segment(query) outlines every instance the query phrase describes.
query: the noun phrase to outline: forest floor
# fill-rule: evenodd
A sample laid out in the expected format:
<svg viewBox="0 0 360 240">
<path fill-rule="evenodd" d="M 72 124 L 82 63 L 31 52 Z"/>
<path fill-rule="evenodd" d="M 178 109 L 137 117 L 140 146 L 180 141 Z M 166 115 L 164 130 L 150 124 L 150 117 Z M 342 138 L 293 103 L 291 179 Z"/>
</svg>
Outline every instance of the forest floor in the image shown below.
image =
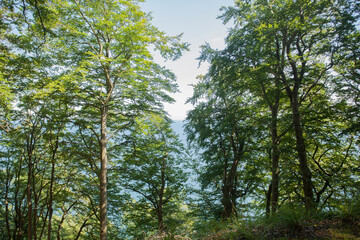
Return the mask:
<svg viewBox="0 0 360 240">
<path fill-rule="evenodd" d="M 307 220 L 298 225 L 294 225 L 292 229 L 288 226 L 284 227 L 274 227 L 270 228 L 266 225 L 248 228 L 245 226 L 229 230 L 222 229 L 207 236 L 195 237 L 192 238 L 179 235 L 170 235 L 154 236 L 146 240 L 269 240 L 318 240 L 360 240 L 360 221 L 328 220 L 322 220 L 318 221 L 312 220 Z"/>
<path fill-rule="evenodd" d="M 360 220 L 348 219 L 344 219 L 333 219 L 311 220 L 307 220 L 281 226 L 280 225 L 274 226 L 270 224 L 263 224 L 256 226 L 246 226 L 246 225 L 235 227 L 233 226 L 229 228 L 222 228 L 212 232 L 207 235 L 197 236 L 196 235 L 191 237 L 179 235 L 157 235 L 146 239 L 149 240 L 269 240 L 319 240 L 360 240 Z"/>
<path fill-rule="evenodd" d="M 243 220 L 234 218 L 228 221 L 210 221 L 199 223 L 201 227 L 196 231 L 186 234 L 175 235 L 167 234 L 154 236 L 145 239 L 150 240 L 308 240 L 360 240 L 360 209 L 359 205 L 355 205 L 358 207 L 345 208 L 341 211 L 335 212 L 324 212 L 310 215 L 303 211 L 294 209 L 284 208 L 276 214 L 268 216 L 262 216 L 256 219 Z"/>
<path fill-rule="evenodd" d="M 230 230 L 223 230 L 201 239 L 208 240 L 244 240 L 257 239 L 261 240 L 264 239 L 293 240 L 318 239 L 325 240 L 329 239 L 340 240 L 351 240 L 360 239 L 360 221 L 327 220 L 315 221 L 317 220 L 309 220 L 297 225 L 283 227 L 282 226 L 274 227 L 262 226 L 254 227 L 251 229 L 242 228 Z"/>
</svg>

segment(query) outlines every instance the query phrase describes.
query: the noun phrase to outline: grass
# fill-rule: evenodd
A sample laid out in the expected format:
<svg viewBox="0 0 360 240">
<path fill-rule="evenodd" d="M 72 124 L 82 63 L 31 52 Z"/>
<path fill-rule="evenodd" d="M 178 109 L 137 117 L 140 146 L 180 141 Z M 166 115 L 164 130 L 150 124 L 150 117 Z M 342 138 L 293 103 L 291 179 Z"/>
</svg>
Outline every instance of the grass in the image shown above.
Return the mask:
<svg viewBox="0 0 360 240">
<path fill-rule="evenodd" d="M 360 239 L 360 203 L 352 203 L 343 205 L 334 211 L 320 212 L 309 214 L 302 208 L 298 208 L 289 206 L 281 208 L 278 213 L 267 217 L 263 216 L 251 221 L 240 220 L 235 218 L 227 221 L 206 221 L 197 223 L 197 231 L 194 231 L 190 236 L 172 235 L 171 234 L 149 238 L 149 240 L 241 240 L 251 240 L 255 239 L 259 240 L 276 239 L 290 240 L 303 239 L 317 239 L 328 240 L 332 239 L 336 240 L 345 239 Z"/>
<path fill-rule="evenodd" d="M 342 221 L 346 223 L 353 223 L 360 220 L 360 201 L 350 201 L 350 202 L 343 204 L 345 205 L 340 205 L 337 209 L 335 216 Z"/>
</svg>

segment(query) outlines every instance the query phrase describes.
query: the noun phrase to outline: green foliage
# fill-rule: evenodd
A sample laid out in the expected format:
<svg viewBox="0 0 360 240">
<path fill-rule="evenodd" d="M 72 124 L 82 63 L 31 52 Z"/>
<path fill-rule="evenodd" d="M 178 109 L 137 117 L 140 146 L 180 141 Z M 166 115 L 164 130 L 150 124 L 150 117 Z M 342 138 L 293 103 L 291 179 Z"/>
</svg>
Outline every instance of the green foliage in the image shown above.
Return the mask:
<svg viewBox="0 0 360 240">
<path fill-rule="evenodd" d="M 102 203 L 99 197 L 99 178 L 108 188 L 108 239 L 163 239 L 253 239 L 292 236 L 315 231 L 329 221 L 353 228 L 359 223 L 359 129 L 359 20 L 360 4 L 356 0 L 236 1 L 234 6 L 223 8 L 222 21 L 236 23 L 230 30 L 223 50 L 214 50 L 207 44 L 202 47 L 200 62 L 210 62 L 209 70 L 194 87 L 194 96 L 188 100 L 195 106 L 188 114 L 186 128 L 189 141 L 195 149 L 193 166 L 198 182 L 190 181 L 186 167 L 190 164 L 186 150 L 172 130 L 162 103 L 174 101 L 169 95 L 177 91 L 174 73 L 154 62 L 152 53 L 157 50 L 165 59 L 176 60 L 189 45 L 181 41 L 181 35 L 169 36 L 151 24 L 151 16 L 141 10 L 140 1 L 91 1 L 59 0 L 52 1 L 4 0 L 0 5 L 0 239 L 99 239 L 99 207 Z M 266 212 L 267 216 L 261 222 L 249 223 L 242 220 Z M 100 160 L 108 164 L 108 175 L 101 179 L 103 170 Z M 191 191 L 191 200 L 187 199 L 188 185 L 200 185 Z M 318 212 L 309 211 L 309 201 L 315 204 Z M 353 236 L 341 231 L 340 236 Z"/>
<path fill-rule="evenodd" d="M 335 215 L 341 220 L 346 223 L 355 223 L 359 221 L 360 221 L 360 201 L 356 199 L 352 199 L 354 200 L 350 200 L 341 205 L 339 205 L 337 206 L 335 211 L 336 211 Z"/>
<path fill-rule="evenodd" d="M 304 227 L 305 221 L 310 215 L 306 213 L 305 209 L 301 207 L 294 206 L 288 205 L 290 206 L 284 206 L 280 208 L 278 212 L 266 218 L 265 221 L 268 227 L 271 228 L 281 228 L 282 230 L 290 233 L 293 232 L 301 231 Z"/>
<path fill-rule="evenodd" d="M 229 78 L 235 74 L 232 70 L 216 71 L 214 69 L 222 69 L 222 64 L 226 64 L 220 60 L 215 61 L 208 75 L 204 76 L 195 87 L 193 97 L 188 100 L 196 107 L 188 113 L 185 129 L 190 143 L 195 143 L 201 150 L 200 158 L 203 165 L 197 166 L 196 170 L 199 176 L 198 180 L 202 186 L 199 192 L 199 198 L 205 202 L 203 209 L 212 209 L 212 215 L 216 218 L 222 217 L 226 218 L 233 214 L 236 214 L 236 206 L 239 199 L 244 199 L 246 195 L 255 188 L 253 182 L 261 178 L 262 174 L 260 169 L 261 161 L 257 161 L 261 155 L 256 149 L 256 146 L 262 138 L 262 128 L 254 125 L 259 119 L 256 112 L 256 99 L 246 93 L 248 91 L 240 86 L 234 86 L 234 90 L 227 84 L 227 78 L 229 73 Z M 216 52 L 211 52 L 209 58 L 218 56 Z M 220 212 L 219 208 L 224 208 Z M 207 192 L 210 196 L 206 197 Z"/>
<path fill-rule="evenodd" d="M 338 203 L 348 195 L 353 197 L 356 188 L 350 179 L 357 179 L 357 173 L 351 170 L 355 168 L 358 151 L 353 138 L 355 131 L 348 129 L 349 124 L 355 123 L 357 118 L 356 99 L 357 94 L 356 71 L 353 67 L 359 55 L 353 47 L 358 35 L 356 24 L 359 18 L 358 11 L 359 5 L 353 1 L 336 3 L 326 0 L 322 1 L 274 1 L 270 3 L 262 1 L 236 1 L 235 6 L 225 8 L 221 17 L 224 22 L 234 21 L 234 27 L 230 30 L 226 40 L 226 47 L 222 50 L 213 50 L 208 44 L 203 46 L 200 62 L 207 61 L 211 64 L 208 72 L 195 87 L 194 96 L 189 100 L 196 108 L 189 113 L 187 131 L 190 140 L 198 143 L 203 150 L 202 155 L 204 167 L 200 180 L 220 192 L 224 168 L 220 161 L 216 165 L 212 160 L 224 153 L 220 140 L 216 139 L 218 131 L 224 135 L 228 130 L 225 126 L 239 126 L 241 133 L 251 140 L 242 159 L 246 166 L 257 163 L 255 169 L 242 172 L 257 187 L 251 192 L 252 208 L 261 207 L 269 213 L 272 201 L 276 201 L 271 210 L 276 213 L 276 205 L 306 205 L 309 212 L 314 205 L 321 209 Z M 212 203 L 221 200 L 220 194 L 212 196 Z M 226 155 L 224 159 L 230 159 L 232 155 Z M 234 131 L 234 136 L 240 136 Z M 273 198 L 273 194 L 279 194 Z"/>
<path fill-rule="evenodd" d="M 129 137 L 129 143 L 122 152 L 124 157 L 120 161 L 116 163 L 118 170 L 116 173 L 122 181 L 122 186 L 126 192 L 132 192 L 132 198 L 128 203 L 123 206 L 123 220 L 128 226 L 126 231 L 135 238 L 144 233 L 149 234 L 160 231 L 160 233 L 164 231 L 174 233 L 180 230 L 186 221 L 186 217 L 180 213 L 186 211 L 186 205 L 184 204 L 186 175 L 184 171 L 184 167 L 187 161 L 186 156 L 183 152 L 183 147 L 170 127 L 170 122 L 161 115 L 152 114 L 137 119 Z"/>
<path fill-rule="evenodd" d="M 3 239 L 21 238 L 36 239 L 99 239 L 98 218 L 99 201 L 98 196 L 99 164 L 99 117 L 102 107 L 111 105 L 108 117 L 109 146 L 118 146 L 124 138 L 120 134 L 129 128 L 134 118 L 146 112 L 163 112 L 162 103 L 173 101 L 168 93 L 176 91 L 175 76 L 168 70 L 154 62 L 151 53 L 153 49 L 158 49 L 166 59 L 177 59 L 188 45 L 179 41 L 181 36 L 170 37 L 152 26 L 149 15 L 141 11 L 138 1 L 1 1 L 0 6 L 0 110 L 1 140 L 0 144 L 1 186 L 2 191 L 1 196 L 1 231 L 4 235 Z M 110 237 L 115 238 L 119 236 L 119 226 L 115 226 L 117 213 L 113 211 L 109 221 Z M 112 194 L 119 190 L 119 181 L 112 181 Z M 115 194 L 116 199 L 110 202 L 124 202 L 121 198 Z M 118 158 L 123 157 L 123 152 L 116 157 L 110 152 L 111 157 Z"/>
<path fill-rule="evenodd" d="M 239 239 L 257 239 L 253 233 L 254 226 L 249 222 L 242 220 L 237 219 L 233 218 L 221 222 L 213 220 L 201 222 L 199 222 L 199 226 L 190 238 L 195 239 L 225 239 L 234 239 L 232 240 Z"/>
</svg>

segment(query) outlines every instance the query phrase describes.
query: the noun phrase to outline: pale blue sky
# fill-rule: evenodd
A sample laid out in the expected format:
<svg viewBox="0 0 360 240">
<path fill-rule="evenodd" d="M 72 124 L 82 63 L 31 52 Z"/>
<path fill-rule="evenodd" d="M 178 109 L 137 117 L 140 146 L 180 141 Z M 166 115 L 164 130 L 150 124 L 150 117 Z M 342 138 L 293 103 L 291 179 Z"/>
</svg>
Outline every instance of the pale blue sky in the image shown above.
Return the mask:
<svg viewBox="0 0 360 240">
<path fill-rule="evenodd" d="M 193 92 L 190 84 L 196 84 L 196 75 L 205 74 L 208 66 L 204 64 L 199 68 L 197 58 L 201 52 L 199 47 L 207 42 L 214 48 L 223 48 L 224 44 L 224 39 L 227 34 L 228 25 L 223 25 L 221 20 L 216 17 L 222 14 L 219 9 L 223 6 L 229 6 L 233 5 L 233 0 L 147 0 L 142 5 L 144 11 L 148 12 L 152 12 L 153 20 L 153 24 L 169 35 L 175 35 L 183 33 L 183 40 L 191 44 L 189 52 L 185 53 L 182 58 L 174 62 L 165 62 L 164 64 L 176 74 L 180 92 L 172 96 L 178 101 L 174 104 L 164 106 L 174 120 L 181 120 L 185 118 L 187 111 L 193 107 L 189 104 L 185 105 L 186 99 L 190 97 Z"/>
</svg>

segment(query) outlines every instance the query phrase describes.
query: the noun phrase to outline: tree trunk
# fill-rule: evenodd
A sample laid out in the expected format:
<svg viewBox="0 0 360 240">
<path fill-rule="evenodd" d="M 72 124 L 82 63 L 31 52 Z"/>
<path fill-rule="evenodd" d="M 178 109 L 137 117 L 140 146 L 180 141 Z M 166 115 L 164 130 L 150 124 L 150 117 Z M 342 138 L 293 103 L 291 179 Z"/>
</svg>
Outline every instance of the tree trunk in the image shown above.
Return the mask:
<svg viewBox="0 0 360 240">
<path fill-rule="evenodd" d="M 273 213 L 277 212 L 278 207 L 279 191 L 279 163 L 280 155 L 278 139 L 277 124 L 277 109 L 273 109 L 272 114 L 271 132 L 272 138 L 272 163 L 271 170 L 272 174 L 271 185 L 271 199 L 270 197 L 271 212 Z"/>
<path fill-rule="evenodd" d="M 32 183 L 34 186 L 34 172 L 33 167 L 34 169 L 35 162 L 33 154 L 35 147 L 36 140 L 35 133 L 37 125 L 38 124 L 34 124 L 32 127 L 30 134 L 27 139 L 26 142 L 27 155 L 28 163 L 28 167 L 27 186 L 26 190 L 27 204 L 28 209 L 27 216 L 28 225 L 27 228 L 27 240 L 31 240 L 33 239 L 33 215 L 32 196 L 31 191 L 32 191 L 31 187 Z M 35 193 L 35 188 L 33 190 Z M 36 227 L 35 223 L 34 227 Z"/>
<path fill-rule="evenodd" d="M 48 205 L 49 209 L 49 215 L 48 228 L 47 239 L 50 240 L 51 240 L 51 232 L 52 224 L 53 206 L 53 187 L 55 175 L 55 157 L 58 147 L 59 138 L 57 135 L 56 143 L 54 149 L 52 149 L 52 155 L 51 162 L 52 160 L 51 177 L 49 193 L 49 201 Z"/>
<path fill-rule="evenodd" d="M 104 105 L 101 110 L 101 129 L 100 150 L 101 150 L 100 155 L 101 166 L 100 179 L 100 240 L 106 240 L 107 238 L 107 131 L 107 124 L 108 110 L 108 106 Z"/>
<path fill-rule="evenodd" d="M 158 226 L 159 233 L 163 233 L 165 229 L 163 221 L 163 201 L 165 188 L 166 182 L 165 175 L 166 167 L 166 163 L 168 154 L 166 153 L 163 159 L 161 169 L 161 187 L 159 197 L 159 202 L 157 208 Z"/>
<path fill-rule="evenodd" d="M 231 198 L 233 209 L 233 213 L 235 217 L 239 216 L 237 214 L 237 209 L 236 202 L 237 198 L 241 197 L 240 196 L 237 188 L 238 177 L 238 173 L 236 170 L 235 174 L 235 178 L 234 178 L 230 194 L 231 194 Z"/>
<path fill-rule="evenodd" d="M 27 192 L 27 206 L 28 210 L 27 215 L 28 224 L 27 229 L 27 238 L 28 240 L 32 240 L 32 206 L 31 191 L 30 187 L 31 185 L 32 167 L 32 165 L 29 158 L 28 170 L 27 187 L 26 194 Z"/>
<path fill-rule="evenodd" d="M 297 98 L 295 97 L 291 104 L 292 110 L 294 130 L 295 131 L 297 146 L 298 155 L 302 177 L 303 183 L 303 189 L 305 200 L 305 206 L 307 210 L 313 209 L 314 205 L 314 200 L 313 189 L 312 178 L 311 180 L 312 175 L 308 165 L 306 153 L 306 149 L 301 122 L 301 118 Z"/>
<path fill-rule="evenodd" d="M 65 217 L 67 213 L 68 212 L 64 209 L 64 205 L 62 208 L 63 212 L 62 216 L 57 229 L 57 240 L 61 240 L 60 234 L 61 236 L 61 231 L 62 225 L 65 219 Z"/>
<path fill-rule="evenodd" d="M 23 198 L 25 198 L 25 192 L 22 198 L 21 196 L 19 201 L 20 184 L 20 180 L 22 169 L 23 162 L 23 158 L 21 156 L 20 162 L 17 173 L 15 183 L 14 203 L 15 214 L 14 219 L 14 223 L 15 227 L 13 233 L 13 239 L 15 240 L 19 239 L 23 239 L 24 232 L 23 227 L 22 208 Z"/>
<path fill-rule="evenodd" d="M 221 202 L 223 206 L 222 218 L 225 219 L 227 219 L 231 217 L 235 211 L 233 201 L 232 203 L 231 194 L 232 184 L 227 180 L 224 184 L 222 188 L 222 198 Z"/>
<path fill-rule="evenodd" d="M 222 218 L 225 219 L 229 218 L 236 212 L 235 207 L 235 203 L 233 202 L 232 193 L 233 186 L 236 172 L 238 163 L 239 161 L 237 158 L 232 164 L 232 166 L 229 172 L 224 174 L 223 184 L 222 189 L 222 197 L 221 202 L 223 206 Z M 224 169 L 225 172 L 228 169 Z"/>
<path fill-rule="evenodd" d="M 223 206 L 223 209 L 222 218 L 229 218 L 233 215 L 236 214 L 236 210 L 235 206 L 236 202 L 236 198 L 234 199 L 232 194 L 236 183 L 236 179 L 237 169 L 239 162 L 243 155 L 244 143 L 244 142 L 239 143 L 239 145 L 236 144 L 234 136 L 237 134 L 233 134 L 231 137 L 231 142 L 232 148 L 235 158 L 232 163 L 231 168 L 227 174 L 226 173 L 227 169 L 225 168 L 224 170 L 225 172 L 223 180 L 222 194 L 222 198 L 221 202 Z"/>
<path fill-rule="evenodd" d="M 33 225 L 32 234 L 32 238 L 35 240 L 37 239 L 37 222 L 38 206 L 39 200 L 41 193 L 41 189 L 40 192 L 37 196 L 36 192 L 35 183 L 33 180 L 33 192 L 34 204 L 32 216 L 33 216 L 33 220 L 32 227 Z M 34 174 L 32 178 L 35 179 L 35 178 Z"/>
<path fill-rule="evenodd" d="M 11 240 L 11 231 L 9 219 L 9 190 L 11 182 L 11 178 L 12 178 L 10 173 L 11 171 L 10 166 L 10 162 L 7 162 L 6 172 L 6 176 L 5 193 L 5 218 L 7 235 L 9 240 Z"/>
<path fill-rule="evenodd" d="M 162 203 L 160 203 L 157 209 L 158 226 L 158 230 L 160 234 L 164 233 L 165 229 L 163 220 L 163 216 Z"/>
<path fill-rule="evenodd" d="M 292 71 L 292 75 L 294 83 L 292 90 L 287 80 L 286 79 L 286 75 L 282 66 L 281 71 L 282 80 L 285 86 L 286 91 L 289 98 L 292 111 L 292 119 L 296 140 L 297 149 L 300 167 L 300 171 L 302 176 L 303 184 L 303 189 L 305 200 L 305 206 L 307 210 L 311 209 L 315 206 L 314 201 L 313 188 L 311 176 L 311 172 L 308 166 L 305 142 L 303 134 L 303 129 L 301 125 L 301 116 L 300 112 L 299 91 L 301 84 L 304 80 L 304 77 L 306 65 L 306 61 L 304 58 L 304 54 L 300 46 L 296 42 L 297 50 L 296 55 L 301 63 L 301 67 L 298 66 L 296 61 L 292 56 L 292 50 L 291 45 L 295 43 L 295 37 L 287 39 L 289 38 L 286 32 L 283 37 L 283 47 L 286 53 L 286 58 L 290 65 Z M 302 39 L 299 34 L 297 41 Z"/>
<path fill-rule="evenodd" d="M 235 180 L 235 176 L 237 169 L 238 164 L 240 159 L 236 159 L 232 164 L 232 166 L 230 170 L 226 175 L 223 181 L 222 194 L 222 198 L 221 202 L 223 206 L 223 209 L 222 218 L 226 219 L 229 218 L 235 214 L 236 214 L 236 210 L 235 205 L 236 197 L 234 201 L 232 195 L 234 184 L 236 184 L 234 180 Z"/>
<path fill-rule="evenodd" d="M 48 226 L 47 239 L 50 240 L 51 240 L 51 234 L 52 222 L 53 206 L 53 189 L 54 175 L 54 171 L 55 163 L 53 160 L 52 164 L 50 188 L 49 199 L 49 215 Z"/>
<path fill-rule="evenodd" d="M 267 218 L 270 214 L 271 210 L 271 200 L 272 188 L 273 190 L 272 186 L 272 182 L 269 186 L 269 187 L 266 193 L 266 216 Z"/>
</svg>

